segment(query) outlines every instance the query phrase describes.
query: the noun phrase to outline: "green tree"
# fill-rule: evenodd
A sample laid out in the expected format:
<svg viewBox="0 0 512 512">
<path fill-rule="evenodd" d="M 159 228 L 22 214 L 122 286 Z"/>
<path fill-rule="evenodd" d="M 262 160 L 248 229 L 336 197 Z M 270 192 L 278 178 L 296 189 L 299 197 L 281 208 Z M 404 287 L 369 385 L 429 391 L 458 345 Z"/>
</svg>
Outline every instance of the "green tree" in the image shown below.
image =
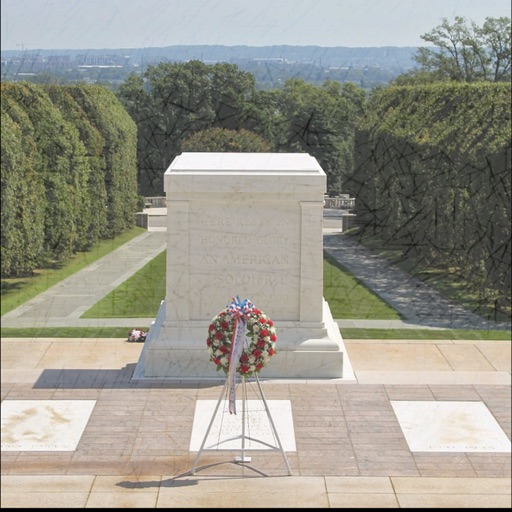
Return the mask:
<svg viewBox="0 0 512 512">
<path fill-rule="evenodd" d="M 236 130 L 231 130 L 224 128 L 212 128 L 202 131 L 196 132 L 185 139 L 182 144 L 182 150 L 189 152 L 272 152 L 272 145 L 260 136 L 254 133 L 244 129 Z"/>
<path fill-rule="evenodd" d="M 73 200 L 76 205 L 77 217 L 77 223 L 79 227 L 79 238 L 76 248 L 77 252 L 88 250 L 101 239 L 106 237 L 107 230 L 107 219 L 105 208 L 107 201 L 107 194 L 105 184 L 105 161 L 102 154 L 104 143 L 103 136 L 90 121 L 86 113 L 78 103 L 72 98 L 71 91 L 76 88 L 91 86 L 69 86 L 47 85 L 44 89 L 69 123 L 69 131 L 77 133 L 79 138 L 85 149 L 85 153 L 83 157 L 86 161 L 88 172 L 76 180 Z M 74 162 L 72 166 L 79 166 Z"/>
<path fill-rule="evenodd" d="M 225 128 L 232 130 L 236 130 L 242 127 L 242 121 L 244 117 L 245 106 L 251 101 L 255 91 L 256 84 L 254 76 L 250 73 L 240 70 L 235 64 L 219 63 L 213 66 L 211 70 L 210 84 L 210 91 L 212 106 L 214 113 L 214 127 Z"/>
<path fill-rule="evenodd" d="M 1 190 L 2 232 L 1 237 L 2 277 L 26 275 L 36 269 L 64 262 L 75 252 L 90 249 L 99 239 L 112 237 L 133 226 L 138 201 L 136 175 L 136 125 L 111 91 L 99 86 L 77 86 L 39 85 L 26 82 L 1 84 Z"/>
<path fill-rule="evenodd" d="M 105 238 L 115 237 L 133 225 L 139 199 L 137 193 L 137 157 L 136 153 L 137 135 L 137 126 L 113 93 L 104 87 L 95 85 L 69 87 L 69 93 L 81 108 L 90 123 L 102 136 L 101 155 L 103 159 L 104 184 L 106 195 L 106 202 L 102 205 L 106 210 Z M 102 186 L 98 191 L 101 197 L 105 196 Z"/>
<path fill-rule="evenodd" d="M 75 133 L 69 130 L 69 125 L 59 109 L 50 101 L 42 86 L 23 82 L 14 84 L 10 83 L 2 88 L 2 103 L 9 98 L 26 113 L 28 122 L 26 129 L 33 137 L 36 145 L 37 153 L 34 163 L 36 171 L 43 179 L 45 190 L 44 204 L 45 208 L 44 223 L 44 254 L 43 259 L 47 263 L 53 260 L 64 261 L 75 251 L 78 240 L 78 223 L 79 214 L 74 198 L 76 181 L 81 181 L 83 176 L 87 171 L 84 158 L 85 150 Z"/>
<path fill-rule="evenodd" d="M 450 279 L 462 277 L 469 294 L 476 298 L 479 304 L 489 305 L 494 313 L 510 311 L 511 183 L 510 163 L 511 141 L 510 83 L 452 83 L 388 88 L 373 92 L 364 115 L 357 127 L 354 172 L 346 184 L 346 191 L 356 197 L 357 221 L 361 233 L 373 235 L 411 259 L 420 267 L 435 267 Z"/>
<path fill-rule="evenodd" d="M 287 80 L 283 88 L 280 120 L 285 120 L 285 129 L 286 139 L 278 147 L 278 151 L 307 152 L 317 159 L 327 175 L 327 193 L 338 194 L 342 191 L 342 184 L 347 173 L 352 169 L 353 159 L 354 126 L 357 119 L 362 113 L 365 97 L 364 91 L 353 84 L 327 81 L 320 87 L 307 83 L 301 79 Z"/>
<path fill-rule="evenodd" d="M 121 102 L 137 124 L 138 132 L 138 165 L 139 193 L 143 195 L 163 195 L 163 175 L 173 160 L 181 151 L 181 142 L 193 133 L 215 127 L 233 129 L 243 128 L 244 104 L 253 95 L 255 87 L 254 77 L 230 64 L 221 64 L 209 65 L 197 60 L 187 62 L 165 63 L 148 67 L 142 78 L 133 76 L 120 86 L 118 96 Z"/>
<path fill-rule="evenodd" d="M 274 148 L 280 148 L 286 146 L 287 135 L 286 135 L 288 123 L 286 117 L 286 110 L 284 107 L 284 96 L 282 91 L 277 89 L 268 91 L 260 90 L 255 91 L 250 101 L 245 102 L 243 106 L 243 112 L 242 127 L 261 136 L 266 140 L 271 141 Z"/>
<path fill-rule="evenodd" d="M 409 78 L 418 78 L 423 82 L 430 75 L 433 80 L 438 81 L 446 80 L 464 82 L 491 81 L 498 82 L 503 81 L 507 82 L 511 80 L 511 19 L 507 17 L 494 18 L 488 17 L 480 28 L 473 22 L 468 22 L 464 17 L 456 16 L 454 24 L 450 24 L 446 18 L 441 19 L 443 23 L 420 37 L 425 41 L 431 43 L 434 47 L 420 47 L 414 59 L 421 66 L 419 70 L 409 74 Z M 403 78 L 397 83 L 404 84 Z"/>
<path fill-rule="evenodd" d="M 36 171 L 37 148 L 33 135 L 32 126 L 26 113 L 10 98 L 3 97 L 1 104 L 1 136 L 0 140 L 1 150 L 1 222 L 2 228 L 0 232 L 1 244 L 1 277 L 27 275 L 42 262 L 44 239 L 44 219 L 45 201 L 40 199 L 45 195 L 44 183 L 41 174 Z"/>
</svg>

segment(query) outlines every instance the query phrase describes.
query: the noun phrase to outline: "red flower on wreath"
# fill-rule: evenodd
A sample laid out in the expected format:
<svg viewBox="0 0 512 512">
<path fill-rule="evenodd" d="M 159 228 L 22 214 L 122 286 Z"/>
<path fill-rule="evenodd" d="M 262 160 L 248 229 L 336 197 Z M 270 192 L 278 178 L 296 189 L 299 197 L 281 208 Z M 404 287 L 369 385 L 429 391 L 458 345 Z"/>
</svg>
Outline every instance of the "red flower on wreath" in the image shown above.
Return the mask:
<svg viewBox="0 0 512 512">
<path fill-rule="evenodd" d="M 260 371 L 276 353 L 275 345 L 277 341 L 276 329 L 271 319 L 262 311 L 253 307 L 251 312 L 247 315 L 246 322 L 247 331 L 242 354 L 237 362 L 237 372 L 244 376 L 251 376 Z M 227 375 L 230 363 L 231 346 L 235 327 L 235 321 L 226 308 L 213 318 L 208 329 L 208 336 L 206 342 L 211 361 L 217 366 L 217 370 L 223 370 Z"/>
</svg>

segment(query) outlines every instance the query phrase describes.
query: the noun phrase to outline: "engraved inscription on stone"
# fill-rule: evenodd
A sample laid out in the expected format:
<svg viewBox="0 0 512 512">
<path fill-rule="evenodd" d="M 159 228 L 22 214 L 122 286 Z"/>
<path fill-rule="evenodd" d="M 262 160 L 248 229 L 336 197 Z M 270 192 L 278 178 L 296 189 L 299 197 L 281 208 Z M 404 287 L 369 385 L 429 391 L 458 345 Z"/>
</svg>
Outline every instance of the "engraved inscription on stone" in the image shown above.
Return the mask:
<svg viewBox="0 0 512 512">
<path fill-rule="evenodd" d="M 207 207 L 191 205 L 190 220 L 195 229 L 190 235 L 190 286 L 197 300 L 192 303 L 191 318 L 211 318 L 228 303 L 233 295 L 251 299 L 263 311 L 281 310 L 282 318 L 296 318 L 298 314 L 300 279 L 299 271 L 300 261 L 299 226 L 290 219 L 291 212 L 279 211 L 281 221 L 277 227 L 269 216 L 275 209 L 275 203 L 246 206 L 227 201 L 221 205 L 212 204 Z"/>
</svg>

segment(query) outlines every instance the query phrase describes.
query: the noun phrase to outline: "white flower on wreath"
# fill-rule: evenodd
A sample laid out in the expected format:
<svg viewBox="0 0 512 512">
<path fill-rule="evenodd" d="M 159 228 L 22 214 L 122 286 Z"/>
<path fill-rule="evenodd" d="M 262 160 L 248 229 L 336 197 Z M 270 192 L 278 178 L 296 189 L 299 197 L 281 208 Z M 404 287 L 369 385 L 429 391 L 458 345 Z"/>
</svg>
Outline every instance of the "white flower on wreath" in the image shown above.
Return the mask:
<svg viewBox="0 0 512 512">
<path fill-rule="evenodd" d="M 266 314 L 254 307 L 246 320 L 247 334 L 242 353 L 237 364 L 237 371 L 240 375 L 249 376 L 259 372 L 269 361 L 272 356 L 276 354 L 275 346 L 277 341 L 276 329 L 272 321 Z M 217 370 L 222 370 L 227 374 L 230 362 L 231 344 L 235 327 L 235 321 L 226 308 L 213 318 L 208 330 L 208 336 L 206 341 L 210 360 L 217 366 Z"/>
</svg>

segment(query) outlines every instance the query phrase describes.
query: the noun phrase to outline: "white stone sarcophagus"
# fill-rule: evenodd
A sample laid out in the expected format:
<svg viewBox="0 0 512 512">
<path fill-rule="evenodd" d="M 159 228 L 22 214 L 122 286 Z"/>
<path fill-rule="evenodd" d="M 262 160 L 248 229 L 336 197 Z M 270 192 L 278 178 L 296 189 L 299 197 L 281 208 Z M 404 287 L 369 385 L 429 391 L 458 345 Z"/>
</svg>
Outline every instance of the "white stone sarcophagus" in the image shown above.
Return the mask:
<svg viewBox="0 0 512 512">
<path fill-rule="evenodd" d="M 166 294 L 157 317 L 150 329 L 134 378 L 218 378 L 223 376 L 210 361 L 206 346 L 208 327 L 212 319 L 237 296 L 242 300 L 249 299 L 272 319 L 277 331 L 277 353 L 261 373 L 261 378 L 354 378 L 339 329 L 323 296 L 323 203 L 327 177 L 316 159 L 305 153 L 183 153 L 174 159 L 164 176 L 167 212 L 167 249 Z"/>
</svg>

